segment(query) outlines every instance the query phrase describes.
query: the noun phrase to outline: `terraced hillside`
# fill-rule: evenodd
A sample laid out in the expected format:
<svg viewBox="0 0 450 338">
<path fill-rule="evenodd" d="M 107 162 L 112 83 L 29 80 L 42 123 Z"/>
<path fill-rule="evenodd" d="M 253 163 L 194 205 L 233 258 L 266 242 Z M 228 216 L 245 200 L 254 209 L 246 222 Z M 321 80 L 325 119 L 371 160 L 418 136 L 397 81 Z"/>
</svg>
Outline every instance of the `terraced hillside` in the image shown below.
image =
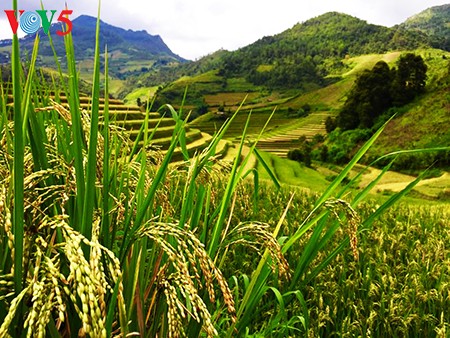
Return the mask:
<svg viewBox="0 0 450 338">
<path fill-rule="evenodd" d="M 114 99 L 109 99 L 109 103 L 110 123 L 129 135 L 130 139 L 134 141 L 138 136 L 140 130 L 145 120 L 146 114 L 136 105 L 125 105 L 122 100 Z M 175 124 L 175 120 L 170 117 L 166 117 L 157 112 L 150 112 L 148 121 L 149 131 L 153 135 L 151 144 L 164 152 L 168 149 L 170 145 Z M 191 156 L 207 147 L 212 138 L 210 134 L 201 131 L 197 129 L 185 126 L 186 135 L 187 149 Z M 66 108 L 69 109 L 68 98 L 64 95 L 59 95 L 51 94 L 50 98 L 59 103 Z M 80 108 L 89 112 L 91 108 L 91 98 L 86 96 L 80 96 Z M 220 156 L 226 155 L 229 143 L 225 141 L 221 141 L 216 152 Z M 175 152 L 172 159 L 174 161 L 179 161 L 183 160 L 183 155 L 179 147 Z M 100 100 L 100 121 L 102 121 L 104 112 L 105 101 L 102 97 Z M 14 97 L 5 90 L 4 96 L 7 104 L 11 104 Z"/>
<path fill-rule="evenodd" d="M 296 122 L 269 132 L 266 136 L 259 141 L 257 145 L 258 149 L 283 157 L 287 157 L 287 153 L 292 149 L 298 148 L 300 144 L 299 139 L 305 137 L 309 140 L 313 138 L 317 134 L 325 135 L 326 133 L 324 122 L 327 117 L 330 116 L 330 112 L 315 112 L 304 118 L 300 119 Z"/>
</svg>

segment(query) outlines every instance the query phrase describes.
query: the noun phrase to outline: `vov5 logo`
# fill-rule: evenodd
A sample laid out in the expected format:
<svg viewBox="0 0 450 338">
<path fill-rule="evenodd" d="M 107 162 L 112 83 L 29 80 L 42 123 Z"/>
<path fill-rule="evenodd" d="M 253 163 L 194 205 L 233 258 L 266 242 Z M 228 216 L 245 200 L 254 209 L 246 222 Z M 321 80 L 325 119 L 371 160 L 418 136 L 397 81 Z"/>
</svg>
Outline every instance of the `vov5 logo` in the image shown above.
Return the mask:
<svg viewBox="0 0 450 338">
<path fill-rule="evenodd" d="M 50 26 L 57 10 L 40 10 L 30 11 L 18 10 L 19 16 L 18 18 L 14 10 L 4 10 L 9 21 L 13 34 L 16 34 L 19 26 L 24 33 L 28 34 L 32 34 L 38 31 L 42 27 L 45 34 L 48 34 Z M 59 30 L 55 33 L 60 36 L 64 36 L 71 32 L 72 28 L 72 23 L 68 16 L 73 13 L 73 10 L 64 9 L 60 13 L 57 20 L 58 22 L 66 23 L 66 30 L 64 31 Z"/>
</svg>

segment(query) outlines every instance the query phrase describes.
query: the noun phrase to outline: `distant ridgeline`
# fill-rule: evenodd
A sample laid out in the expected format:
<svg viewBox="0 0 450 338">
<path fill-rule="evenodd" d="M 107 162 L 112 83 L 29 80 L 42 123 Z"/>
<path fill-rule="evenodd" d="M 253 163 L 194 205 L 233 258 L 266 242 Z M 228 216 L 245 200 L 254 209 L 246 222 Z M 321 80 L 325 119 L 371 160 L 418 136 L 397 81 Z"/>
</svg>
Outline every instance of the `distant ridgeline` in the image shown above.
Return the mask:
<svg viewBox="0 0 450 338">
<path fill-rule="evenodd" d="M 147 71 L 152 68 L 172 63 L 177 64 L 186 61 L 172 52 L 158 34 L 154 36 L 144 31 L 135 31 L 118 28 L 101 21 L 100 32 L 100 45 L 104 47 L 107 43 L 110 60 L 110 74 L 121 78 L 134 73 L 139 73 L 143 70 Z M 94 58 L 96 18 L 84 14 L 72 20 L 73 24 L 72 33 L 76 59 L 79 65 Z M 54 55 L 47 36 L 42 29 L 38 33 L 41 39 L 39 47 L 39 54 L 37 62 L 39 66 L 55 67 Z M 61 29 L 61 24 L 53 24 L 50 29 L 50 33 L 56 52 L 63 67 L 65 66 L 65 55 L 64 38 L 55 35 L 56 31 Z M 10 63 L 11 40 L 2 40 L 0 44 L 0 63 Z M 30 34 L 20 40 L 22 55 L 30 55 L 34 44 L 35 34 Z M 135 65 L 133 70 L 126 66 L 131 61 Z M 86 67 L 90 67 L 89 62 Z"/>
<path fill-rule="evenodd" d="M 145 87 L 164 85 L 185 76 L 192 76 L 214 71 L 221 79 L 224 87 L 229 78 L 242 78 L 254 86 L 261 86 L 271 89 L 301 89 L 305 91 L 324 86 L 337 80 L 337 74 L 342 74 L 346 67 L 343 59 L 364 54 L 379 53 L 395 50 L 411 51 L 420 48 L 431 47 L 450 50 L 450 26 L 450 4 L 431 8 L 409 19 L 405 23 L 390 28 L 371 24 L 352 16 L 335 12 L 330 12 L 296 25 L 280 34 L 264 37 L 252 44 L 232 52 L 221 50 L 194 62 L 188 62 L 172 52 L 158 35 L 153 36 L 144 31 L 136 31 L 126 30 L 101 22 L 100 39 L 102 45 L 108 44 L 110 67 L 110 75 L 116 78 L 125 80 L 124 91 L 131 91 L 138 86 Z M 73 20 L 73 36 L 75 47 L 75 54 L 81 74 L 92 74 L 92 63 L 96 18 L 83 15 Z M 54 67 L 53 53 L 47 38 L 41 33 L 42 38 L 37 65 Z M 0 63 L 8 63 L 10 55 L 10 40 L 0 41 Z M 65 62 L 63 39 L 52 34 L 57 54 L 63 67 Z M 30 53 L 34 40 L 34 35 L 29 35 L 21 40 L 21 49 Z M 51 34 L 61 27 L 55 24 L 51 28 Z"/>
</svg>

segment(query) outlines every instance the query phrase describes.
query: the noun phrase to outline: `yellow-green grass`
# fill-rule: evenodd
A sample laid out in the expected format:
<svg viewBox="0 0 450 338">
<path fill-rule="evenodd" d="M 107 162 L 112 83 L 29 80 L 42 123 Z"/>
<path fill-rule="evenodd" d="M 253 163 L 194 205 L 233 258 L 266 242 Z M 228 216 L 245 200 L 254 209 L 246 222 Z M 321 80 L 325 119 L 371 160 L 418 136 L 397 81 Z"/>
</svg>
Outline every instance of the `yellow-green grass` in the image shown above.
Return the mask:
<svg viewBox="0 0 450 338">
<path fill-rule="evenodd" d="M 184 86 L 194 83 L 201 82 L 199 83 L 204 83 L 217 82 L 222 80 L 222 78 L 215 73 L 217 72 L 213 70 L 196 76 L 184 76 L 178 79 L 171 84 L 173 84 Z"/>
<path fill-rule="evenodd" d="M 245 103 L 247 104 L 253 101 L 261 96 L 260 93 L 253 92 L 249 93 L 245 92 L 225 92 L 221 93 L 213 94 L 208 94 L 204 96 L 205 102 L 210 106 L 216 107 L 222 105 L 226 107 L 233 108 L 238 107 L 245 99 Z"/>
<path fill-rule="evenodd" d="M 449 91 L 450 87 L 441 90 L 426 94 L 404 109 L 406 111 L 391 122 L 386 128 L 384 133 L 375 147 L 371 149 L 371 153 L 389 152 L 404 149 L 414 149 L 438 146 L 448 146 L 450 143 L 450 134 L 449 130 L 450 120 L 450 98 Z"/>
<path fill-rule="evenodd" d="M 311 168 L 306 167 L 298 162 L 280 158 L 280 157 L 274 155 L 266 152 L 260 152 L 263 158 L 273 171 L 280 182 L 284 184 L 305 188 L 313 192 L 320 192 L 325 191 L 329 183 L 321 173 Z M 269 180 L 270 178 L 260 162 L 257 166 L 261 178 Z"/>
<path fill-rule="evenodd" d="M 437 199 L 442 192 L 450 187 L 450 175 L 448 172 L 444 172 L 438 177 L 436 177 L 425 179 L 418 183 L 414 190 L 420 193 L 424 198 Z M 391 171 L 388 171 L 374 188 L 378 192 L 397 192 L 403 189 L 416 178 L 413 176 Z M 362 177 L 359 183 L 359 187 L 364 187 L 367 185 L 380 174 L 381 170 L 374 168 L 370 168 Z"/>
<path fill-rule="evenodd" d="M 110 93 L 113 95 L 115 95 L 125 88 L 125 84 L 123 80 L 114 78 L 115 79 L 110 79 Z"/>
<path fill-rule="evenodd" d="M 317 192 L 323 191 L 329 184 L 330 180 L 338 175 L 342 168 L 338 166 L 331 168 L 314 162 L 313 168 L 307 168 L 302 164 L 295 161 L 289 160 L 268 152 L 261 151 L 262 156 L 281 183 L 306 189 L 310 191 Z M 407 200 L 411 205 L 417 205 L 424 203 L 424 199 L 428 201 L 427 205 L 435 205 L 446 202 L 441 199 L 442 194 L 449 191 L 450 183 L 450 173 L 444 172 L 438 177 L 430 178 L 421 180 L 413 190 Z M 416 177 L 392 171 L 388 171 L 378 183 L 372 189 L 371 194 L 381 201 L 386 199 L 388 195 L 401 191 L 409 184 L 416 179 Z M 372 167 L 366 170 L 364 165 L 357 165 L 348 175 L 349 180 L 354 177 L 364 170 L 363 174 L 352 188 L 353 193 L 356 193 L 367 186 L 376 179 L 382 170 Z M 264 179 L 271 179 L 260 162 L 257 166 L 260 173 L 260 177 Z"/>
<path fill-rule="evenodd" d="M 345 77 L 347 76 L 356 75 L 362 71 L 367 69 L 371 69 L 376 63 L 380 61 L 384 61 L 391 65 L 398 59 L 403 52 L 395 51 L 397 52 L 391 52 L 384 54 L 371 54 L 354 57 L 348 59 L 342 60 L 346 66 L 351 68 L 351 70 L 341 75 Z"/>
<path fill-rule="evenodd" d="M 155 94 L 158 89 L 158 86 L 154 86 L 152 87 L 144 87 L 136 89 L 130 93 L 124 98 L 124 102 L 127 104 L 136 104 L 138 97 L 142 102 L 144 101 L 151 100 Z"/>
<path fill-rule="evenodd" d="M 321 110 L 337 110 L 341 108 L 345 101 L 347 92 L 350 90 L 354 82 L 354 77 L 347 77 L 339 81 L 326 87 L 310 92 L 304 94 L 294 98 L 288 101 L 285 105 L 289 107 L 300 107 L 305 104 L 309 104 L 311 106 Z"/>
<path fill-rule="evenodd" d="M 264 72 L 271 71 L 274 67 L 274 65 L 259 65 L 256 70 L 259 72 Z"/>
</svg>

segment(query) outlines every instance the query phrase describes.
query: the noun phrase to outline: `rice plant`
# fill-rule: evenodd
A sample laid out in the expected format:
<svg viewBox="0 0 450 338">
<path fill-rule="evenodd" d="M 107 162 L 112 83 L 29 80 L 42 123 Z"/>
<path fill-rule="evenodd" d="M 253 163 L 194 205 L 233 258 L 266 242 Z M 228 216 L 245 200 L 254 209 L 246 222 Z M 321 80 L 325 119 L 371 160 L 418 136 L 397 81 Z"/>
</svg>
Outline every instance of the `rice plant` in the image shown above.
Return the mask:
<svg viewBox="0 0 450 338">
<path fill-rule="evenodd" d="M 134 336 L 154 337 L 241 336 L 254 334 L 285 337 L 316 330 L 310 317 L 308 287 L 350 245 L 356 263 L 361 255 L 359 237 L 390 207 L 416 184 L 420 178 L 365 216 L 358 213 L 358 206 L 371 189 L 370 185 L 353 199 L 346 200 L 349 187 L 340 183 L 375 141 L 382 129 L 374 135 L 321 196 L 310 196 L 289 192 L 280 186 L 272 173 L 274 186 L 259 182 L 257 171 L 245 169 L 251 155 L 264 161 L 252 145 L 245 146 L 246 123 L 234 162 L 226 163 L 216 158 L 216 148 L 234 117 L 222 126 L 205 150 L 192 156 L 187 152 L 185 122 L 171 105 L 165 107 L 176 121 L 168 150 L 161 152 L 150 146 L 155 130 L 148 127 L 149 111 L 136 140 L 132 141 L 124 131 L 112 124 L 108 106 L 108 52 L 104 50 L 105 67 L 104 94 L 100 94 L 100 56 L 104 47 L 100 45 L 98 19 L 92 90 L 92 101 L 87 110 L 81 109 L 73 42 L 70 34 L 65 36 L 68 79 L 61 77 L 69 106 L 61 105 L 49 92 L 60 93 L 61 88 L 40 82 L 35 67 L 39 46 L 38 37 L 26 73 L 21 62 L 18 36 L 13 37 L 12 106 L 3 93 L 0 118 L 0 315 L 0 336 L 54 337 L 65 336 L 117 337 Z M 183 163 L 171 163 L 175 151 L 182 151 Z M 99 108 L 102 99 L 105 107 L 102 113 Z M 253 173 L 253 181 L 246 179 Z"/>
</svg>

